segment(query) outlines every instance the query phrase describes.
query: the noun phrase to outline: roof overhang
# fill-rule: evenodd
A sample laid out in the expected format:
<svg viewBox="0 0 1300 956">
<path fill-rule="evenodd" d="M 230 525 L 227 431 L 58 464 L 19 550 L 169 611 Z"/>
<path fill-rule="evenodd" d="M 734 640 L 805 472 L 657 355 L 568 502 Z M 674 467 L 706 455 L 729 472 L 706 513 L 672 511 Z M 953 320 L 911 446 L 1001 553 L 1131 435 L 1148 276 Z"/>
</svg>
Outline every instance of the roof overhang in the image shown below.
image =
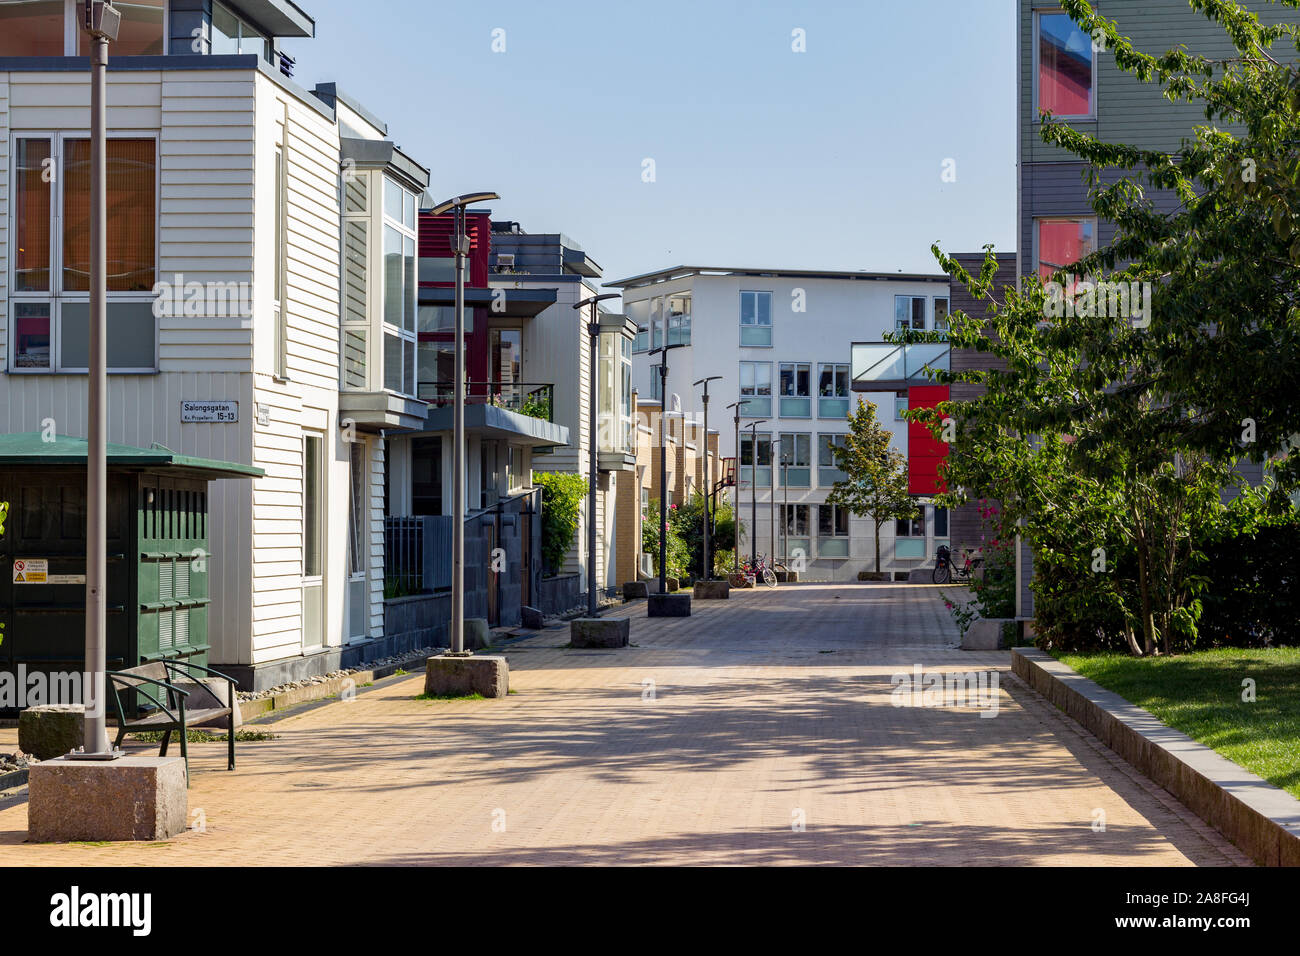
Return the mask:
<svg viewBox="0 0 1300 956">
<path fill-rule="evenodd" d="M 430 172 L 411 158 L 390 141 L 343 137 L 340 141 L 340 155 L 345 162 L 350 161 L 356 168 L 369 169 L 379 168 L 393 176 L 417 194 L 421 193 L 429 186 Z"/>
<path fill-rule="evenodd" d="M 486 437 L 507 440 L 512 443 L 537 448 L 569 445 L 569 431 L 567 427 L 485 403 L 466 404 L 464 411 L 466 432 Z M 453 432 L 455 408 L 450 405 L 438 407 L 430 407 L 425 421 L 420 431 L 426 433 Z"/>
<path fill-rule="evenodd" d="M 364 392 L 341 390 L 339 394 L 340 424 L 352 423 L 360 430 L 368 432 L 401 432 L 417 430 L 423 427 L 428 408 L 427 402 L 386 391 L 374 392 Z"/>
<path fill-rule="evenodd" d="M 946 274 L 919 274 L 853 271 L 780 269 L 680 265 L 671 268 L 602 283 L 602 287 L 622 289 L 631 288 L 695 276 L 818 279 L 857 281 L 895 281 L 949 284 L 950 280 Z"/>
<path fill-rule="evenodd" d="M 274 37 L 310 38 L 315 36 L 315 21 L 290 0 L 226 0 L 227 4 L 267 31 Z"/>
<path fill-rule="evenodd" d="M 224 478 L 253 478 L 265 476 L 263 469 L 243 464 L 180 454 L 158 444 L 148 449 L 108 442 L 106 449 L 107 466 L 113 470 L 160 471 L 179 476 L 212 480 Z M 86 468 L 88 448 L 87 439 L 60 436 L 48 441 L 42 433 L 21 433 L 0 436 L 0 469 L 17 466 Z"/>
<path fill-rule="evenodd" d="M 558 288 L 520 288 L 495 285 L 487 289 L 464 289 L 464 295 L 466 307 L 484 307 L 491 309 L 491 317 L 534 317 L 558 301 Z M 423 305 L 455 305 L 455 289 L 451 287 L 425 287 L 418 290 L 419 303 Z"/>
</svg>

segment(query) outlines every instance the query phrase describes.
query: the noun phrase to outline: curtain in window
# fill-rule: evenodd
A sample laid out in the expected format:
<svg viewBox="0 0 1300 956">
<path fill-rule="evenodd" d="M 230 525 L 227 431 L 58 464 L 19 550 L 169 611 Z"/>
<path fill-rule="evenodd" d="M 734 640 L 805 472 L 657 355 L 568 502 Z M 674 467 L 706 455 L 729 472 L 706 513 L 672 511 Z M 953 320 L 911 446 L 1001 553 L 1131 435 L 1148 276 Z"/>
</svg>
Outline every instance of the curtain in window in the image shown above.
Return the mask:
<svg viewBox="0 0 1300 956">
<path fill-rule="evenodd" d="M 155 144 L 152 139 L 109 139 L 107 143 L 107 287 L 109 292 L 151 291 L 155 283 L 156 213 L 155 195 L 156 169 Z M 70 139 L 64 141 L 63 206 L 63 291 L 89 291 L 90 238 L 89 233 L 90 144 L 88 139 Z"/>
</svg>

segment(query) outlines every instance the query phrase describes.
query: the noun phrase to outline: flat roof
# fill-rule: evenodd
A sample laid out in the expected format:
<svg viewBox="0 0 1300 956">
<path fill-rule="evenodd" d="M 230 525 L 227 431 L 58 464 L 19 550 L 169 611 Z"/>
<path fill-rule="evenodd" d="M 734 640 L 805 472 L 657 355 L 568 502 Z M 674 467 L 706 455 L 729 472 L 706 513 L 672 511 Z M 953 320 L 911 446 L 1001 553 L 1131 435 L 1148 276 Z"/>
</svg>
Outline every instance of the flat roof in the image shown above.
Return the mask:
<svg viewBox="0 0 1300 956">
<path fill-rule="evenodd" d="M 691 276 L 724 277 L 734 276 L 779 278 L 783 277 L 843 280 L 934 282 L 949 283 L 949 278 L 945 273 L 926 274 L 898 272 L 894 273 L 863 271 L 810 270 L 767 268 L 703 266 L 679 265 L 675 267 L 642 274 L 619 280 L 602 283 L 604 287 L 631 288 Z"/>
</svg>

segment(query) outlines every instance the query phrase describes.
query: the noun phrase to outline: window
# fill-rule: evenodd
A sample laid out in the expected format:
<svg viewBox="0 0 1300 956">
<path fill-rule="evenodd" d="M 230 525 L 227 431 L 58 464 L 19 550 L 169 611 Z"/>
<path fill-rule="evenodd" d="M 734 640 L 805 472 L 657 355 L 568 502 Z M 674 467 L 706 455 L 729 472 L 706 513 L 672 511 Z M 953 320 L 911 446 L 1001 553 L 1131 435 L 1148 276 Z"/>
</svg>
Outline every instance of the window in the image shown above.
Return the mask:
<svg viewBox="0 0 1300 956">
<path fill-rule="evenodd" d="M 343 387 L 347 389 L 369 390 L 367 343 L 369 336 L 369 246 L 370 224 L 369 195 L 370 179 L 368 173 L 358 172 L 345 179 L 344 189 L 343 262 L 342 369 Z"/>
<path fill-rule="evenodd" d="M 740 481 L 742 485 L 747 484 L 759 487 L 772 487 L 772 446 L 770 433 L 762 432 L 755 434 L 747 429 L 740 435 Z M 757 453 L 757 460 L 755 463 L 755 449 Z"/>
<path fill-rule="evenodd" d="M 321 538 L 321 519 L 324 502 L 323 493 L 324 470 L 323 453 L 323 439 L 316 435 L 305 435 L 303 439 L 303 452 L 302 573 L 304 577 L 319 577 L 322 573 Z"/>
<path fill-rule="evenodd" d="M 1046 282 L 1057 271 L 1063 269 L 1096 250 L 1096 219 L 1075 216 L 1074 218 L 1046 218 L 1036 220 L 1035 240 L 1037 248 L 1038 274 Z"/>
<path fill-rule="evenodd" d="M 690 345 L 691 340 L 691 294 L 680 294 L 667 297 L 668 339 L 668 344 Z"/>
<path fill-rule="evenodd" d="M 742 291 L 740 295 L 740 345 L 750 347 L 772 347 L 772 292 Z"/>
<path fill-rule="evenodd" d="M 1091 38 L 1064 12 L 1044 12 L 1035 14 L 1037 38 L 1036 55 L 1035 115 L 1049 112 L 1058 117 L 1090 117 L 1094 115 L 1095 61 Z"/>
<path fill-rule="evenodd" d="M 416 293 L 417 285 L 416 262 L 416 195 L 390 178 L 383 177 L 383 234 L 384 288 L 382 312 L 384 344 L 384 389 L 413 397 L 417 393 L 416 350 L 418 335 L 416 325 Z"/>
<path fill-rule="evenodd" d="M 900 395 L 894 397 L 894 420 L 900 422 L 906 421 L 904 414 L 909 408 L 909 398 L 905 395 Z"/>
<path fill-rule="evenodd" d="M 26 372 L 85 372 L 89 351 L 90 223 L 89 195 L 90 143 L 85 137 L 20 137 L 15 138 L 12 187 L 13 229 L 10 288 L 10 370 Z M 106 346 L 109 370 L 119 372 L 149 372 L 156 370 L 157 321 L 153 313 L 157 275 L 157 150 L 154 138 L 113 138 L 107 141 L 107 286 L 108 298 Z"/>
<path fill-rule="evenodd" d="M 781 471 L 787 487 L 811 487 L 811 435 L 807 433 L 782 433 L 780 437 L 780 459 Z"/>
<path fill-rule="evenodd" d="M 934 517 L 934 537 L 939 538 L 947 538 L 949 534 L 948 511 L 946 508 L 935 506 L 931 509 Z"/>
<path fill-rule="evenodd" d="M 807 363 L 781 363 L 779 367 L 780 396 L 779 413 L 781 417 L 793 417 L 804 418 L 811 417 L 811 404 L 810 391 L 811 365 Z"/>
<path fill-rule="evenodd" d="M 821 364 L 819 368 L 818 407 L 818 417 L 844 419 L 850 412 L 850 367 L 846 364 Z"/>
<path fill-rule="evenodd" d="M 657 366 L 653 365 L 649 368 L 650 382 L 650 387 L 649 391 L 652 400 L 662 402 L 663 398 L 662 391 L 662 382 L 659 371 Z"/>
<path fill-rule="evenodd" d="M 412 514 L 416 516 L 435 516 L 443 514 L 441 438 L 415 438 L 411 440 L 412 495 Z"/>
<path fill-rule="evenodd" d="M 114 4 L 121 16 L 118 38 L 110 44 L 110 56 L 159 56 L 164 54 L 164 11 L 168 0 L 130 0 L 126 2 L 119 1 Z M 74 27 L 77 39 L 77 56 L 90 56 L 89 39 L 80 25 L 84 22 L 84 3 L 77 2 L 75 12 Z"/>
<path fill-rule="evenodd" d="M 740 407 L 741 417 L 762 418 L 770 416 L 772 411 L 771 399 L 772 387 L 770 362 L 740 362 L 739 378 L 740 382 L 740 399 L 748 403 Z"/>
<path fill-rule="evenodd" d="M 809 536 L 809 522 L 810 506 L 806 504 L 788 504 L 783 506 L 784 516 L 784 527 L 786 535 L 799 536 Z"/>
<path fill-rule="evenodd" d="M 646 352 L 649 348 L 649 324 L 650 300 L 644 299 L 625 303 L 625 310 L 627 315 L 636 325 L 637 331 L 633 347 L 634 352 Z"/>
<path fill-rule="evenodd" d="M 818 558 L 847 558 L 849 554 L 849 510 L 839 505 L 821 505 L 817 507 L 818 515 L 818 544 L 817 548 Z"/>
<path fill-rule="evenodd" d="M 349 537 L 349 571 L 351 575 L 364 575 L 367 569 L 365 557 L 368 551 L 366 547 L 366 491 L 367 485 L 366 444 L 363 438 L 351 442 L 349 446 L 350 458 Z"/>
<path fill-rule="evenodd" d="M 948 321 L 949 311 L 949 297 L 936 297 L 934 300 L 934 327 L 935 331 L 947 332 L 949 325 Z"/>
<path fill-rule="evenodd" d="M 663 297 L 655 297 L 649 301 L 649 313 L 648 318 L 650 329 L 651 349 L 659 349 L 663 343 L 663 331 L 661 323 L 663 312 Z"/>
<path fill-rule="evenodd" d="M 640 490 L 641 514 L 644 517 L 649 514 L 650 502 L 650 489 L 646 486 L 642 486 Z"/>
<path fill-rule="evenodd" d="M 806 557 L 811 553 L 810 506 L 806 504 L 788 504 L 781 507 L 781 518 L 783 534 L 783 556 L 786 563 L 798 556 Z"/>
<path fill-rule="evenodd" d="M 909 519 L 896 519 L 896 537 L 905 538 L 925 538 L 925 528 L 924 509 L 921 510 L 917 517 Z"/>
<path fill-rule="evenodd" d="M 80 25 L 84 17 L 84 3 L 67 4 L 64 0 L 0 0 L 0 56 L 31 57 L 89 56 L 89 41 Z M 111 45 L 111 56 L 164 55 L 164 24 L 166 0 L 131 0 L 116 3 L 121 19 L 118 37 Z"/>
<path fill-rule="evenodd" d="M 65 55 L 66 11 L 64 0 L 3 0 L 0 4 L 0 56 L 43 56 L 48 57 Z"/>
<path fill-rule="evenodd" d="M 895 296 L 895 331 L 916 330 L 924 330 L 926 326 L 926 298 L 922 296 L 901 296 Z"/>
<path fill-rule="evenodd" d="M 221 3 L 213 2 L 212 7 L 211 32 L 209 53 L 218 55 L 241 54 L 256 54 L 272 61 L 273 52 L 271 43 L 269 39 Z"/>
<path fill-rule="evenodd" d="M 833 447 L 844 447 L 848 436 L 841 434 L 819 434 L 818 439 L 818 484 L 823 487 L 829 487 L 846 478 L 845 473 L 838 468 Z"/>
</svg>

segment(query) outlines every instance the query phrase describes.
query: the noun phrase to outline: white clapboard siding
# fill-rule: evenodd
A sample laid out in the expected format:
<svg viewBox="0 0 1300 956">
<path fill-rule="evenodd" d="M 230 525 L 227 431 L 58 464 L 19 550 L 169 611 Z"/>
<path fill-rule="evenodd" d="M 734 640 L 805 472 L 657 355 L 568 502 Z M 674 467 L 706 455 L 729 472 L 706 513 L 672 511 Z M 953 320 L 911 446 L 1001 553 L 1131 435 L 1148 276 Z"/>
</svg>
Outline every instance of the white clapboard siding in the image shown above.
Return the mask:
<svg viewBox="0 0 1300 956">
<path fill-rule="evenodd" d="M 9 257 L 10 182 L 10 92 L 9 74 L 0 72 L 0 369 L 7 368 L 8 293 Z"/>
<path fill-rule="evenodd" d="M 375 439 L 370 441 L 368 494 L 369 500 L 369 600 L 368 633 L 370 637 L 381 637 L 384 633 L 384 551 L 385 547 L 384 530 L 384 491 L 386 466 L 383 440 Z"/>
</svg>

